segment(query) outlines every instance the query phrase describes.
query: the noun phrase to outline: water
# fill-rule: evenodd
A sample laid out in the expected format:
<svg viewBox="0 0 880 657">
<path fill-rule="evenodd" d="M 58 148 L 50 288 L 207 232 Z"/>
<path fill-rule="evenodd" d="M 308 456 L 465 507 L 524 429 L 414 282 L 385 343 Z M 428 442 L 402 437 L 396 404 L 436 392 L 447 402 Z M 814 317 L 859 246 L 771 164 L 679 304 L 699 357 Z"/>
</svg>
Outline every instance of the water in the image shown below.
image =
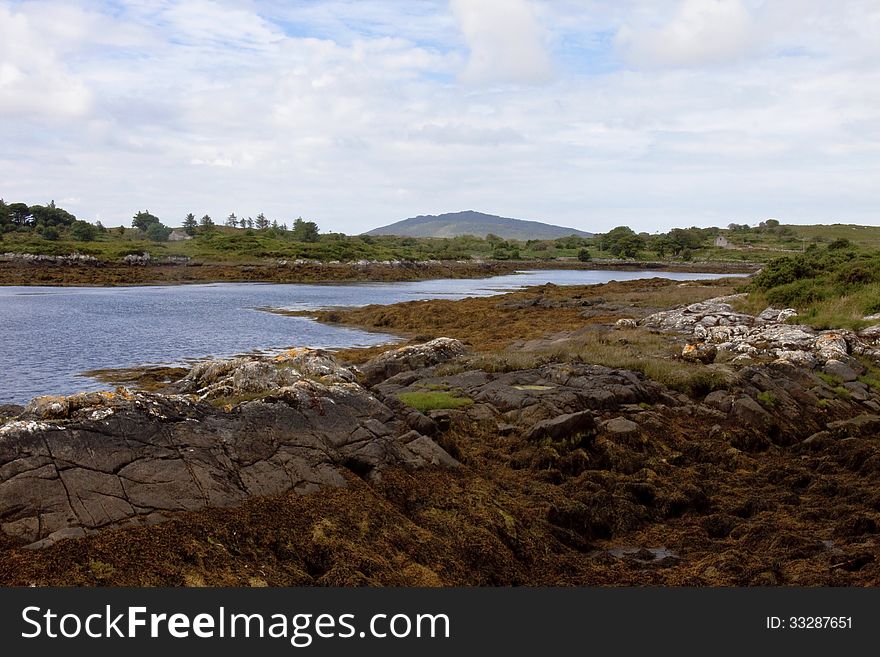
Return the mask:
<svg viewBox="0 0 880 657">
<path fill-rule="evenodd" d="M 720 277 L 714 274 L 660 273 L 653 271 L 539 270 L 484 279 L 449 279 L 413 282 L 322 285 L 292 284 L 218 284 L 114 288 L 0 287 L 0 403 L 22 403 L 35 396 L 101 389 L 107 385 L 81 375 L 87 370 L 155 364 L 180 364 L 199 358 L 228 356 L 258 350 L 270 351 L 297 346 L 332 348 L 374 345 L 395 340 L 394 336 L 320 324 L 308 318 L 282 316 L 258 310 L 260 306 L 304 310 L 327 307 L 393 303 L 406 300 L 490 295 L 533 284 L 590 284 L 658 276 L 679 280 Z"/>
</svg>

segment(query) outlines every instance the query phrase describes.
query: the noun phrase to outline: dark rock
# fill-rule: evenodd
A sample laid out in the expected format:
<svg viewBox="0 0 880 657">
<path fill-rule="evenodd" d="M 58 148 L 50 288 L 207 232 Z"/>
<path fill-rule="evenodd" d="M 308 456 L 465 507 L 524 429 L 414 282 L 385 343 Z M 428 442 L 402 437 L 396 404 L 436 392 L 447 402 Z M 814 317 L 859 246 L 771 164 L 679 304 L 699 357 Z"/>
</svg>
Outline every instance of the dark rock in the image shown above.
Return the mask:
<svg viewBox="0 0 880 657">
<path fill-rule="evenodd" d="M 19 405 L 13 404 L 0 404 L 0 419 L 12 418 L 17 416 L 24 411 L 24 407 Z"/>
<path fill-rule="evenodd" d="M 731 408 L 730 418 L 741 426 L 761 429 L 765 429 L 772 424 L 772 418 L 768 413 L 760 404 L 750 397 L 746 396 L 741 396 L 734 401 Z"/>
<path fill-rule="evenodd" d="M 827 430 L 835 435 L 859 436 L 862 435 L 876 435 L 880 430 L 880 416 L 871 414 L 863 414 L 852 418 L 828 423 Z"/>
<path fill-rule="evenodd" d="M 859 373 L 849 366 L 839 360 L 834 359 L 830 359 L 824 364 L 823 371 L 827 374 L 837 377 L 845 382 L 850 382 L 857 381 Z"/>
<path fill-rule="evenodd" d="M 721 390 L 717 390 L 708 394 L 705 398 L 703 403 L 712 408 L 724 413 L 729 413 L 732 407 L 733 402 L 733 398 L 727 391 Z"/>
<path fill-rule="evenodd" d="M 345 486 L 344 468 L 364 477 L 391 465 L 419 467 L 434 463 L 452 466 L 456 462 L 429 438 L 411 429 L 386 406 L 356 383 L 325 384 L 303 378 L 292 385 L 275 389 L 261 399 L 240 404 L 227 412 L 184 396 L 120 392 L 41 398 L 31 402 L 17 420 L 0 425 L 0 531 L 18 541 L 46 545 L 60 539 L 105 527 L 153 522 L 177 511 L 236 505 L 251 496 L 279 495 L 291 490 L 305 494 L 324 486 Z M 238 363 L 221 377 L 245 371 L 258 372 L 260 381 L 272 378 L 267 370 Z"/>
<path fill-rule="evenodd" d="M 528 439 L 532 441 L 547 438 L 558 440 L 571 437 L 580 434 L 593 434 L 596 430 L 596 423 L 592 413 L 588 411 L 584 411 L 576 413 L 567 414 L 539 422 L 532 427 L 528 434 Z"/>
<path fill-rule="evenodd" d="M 602 427 L 606 432 L 614 434 L 629 434 L 638 431 L 639 427 L 637 423 L 621 416 L 606 421 L 602 423 Z"/>
<path fill-rule="evenodd" d="M 412 429 L 424 435 L 434 435 L 438 430 L 437 424 L 430 418 L 419 411 L 413 410 L 406 415 L 406 424 Z"/>
</svg>

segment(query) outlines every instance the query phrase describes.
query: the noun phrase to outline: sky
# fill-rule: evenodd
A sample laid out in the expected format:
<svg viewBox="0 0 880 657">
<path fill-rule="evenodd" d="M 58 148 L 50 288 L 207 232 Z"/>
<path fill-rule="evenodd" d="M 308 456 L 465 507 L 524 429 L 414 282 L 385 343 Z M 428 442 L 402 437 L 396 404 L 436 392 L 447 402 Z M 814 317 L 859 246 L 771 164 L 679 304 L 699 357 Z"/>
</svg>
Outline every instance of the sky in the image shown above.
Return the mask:
<svg viewBox="0 0 880 657">
<path fill-rule="evenodd" d="M 231 212 L 289 222 L 298 216 L 316 221 L 322 230 L 356 233 L 412 216 L 470 209 L 601 232 L 622 224 L 648 233 L 680 226 L 759 222 L 880 224 L 880 3 L 876 0 L 615 0 L 210 0 L 0 1 L 0 196 L 8 202 L 47 203 L 50 199 L 85 220 L 127 225 L 136 211 L 148 209 L 168 225 L 178 225 L 188 212 L 222 221 Z"/>
</svg>

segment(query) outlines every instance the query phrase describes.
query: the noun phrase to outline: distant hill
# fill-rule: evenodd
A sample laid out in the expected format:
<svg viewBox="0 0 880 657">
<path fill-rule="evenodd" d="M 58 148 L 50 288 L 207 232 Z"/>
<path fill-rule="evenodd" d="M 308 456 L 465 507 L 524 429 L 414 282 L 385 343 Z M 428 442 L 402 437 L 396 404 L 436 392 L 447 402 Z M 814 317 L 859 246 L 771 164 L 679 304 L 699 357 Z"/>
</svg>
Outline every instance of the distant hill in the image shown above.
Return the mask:
<svg viewBox="0 0 880 657">
<path fill-rule="evenodd" d="M 466 211 L 436 215 L 423 215 L 407 219 L 371 230 L 365 235 L 392 235 L 408 237 L 452 237 L 468 234 L 483 237 L 487 234 L 492 233 L 504 239 L 526 240 L 533 239 L 552 239 L 574 235 L 590 238 L 591 233 L 570 228 L 533 221 L 528 221 L 497 216 L 470 210 Z"/>
</svg>

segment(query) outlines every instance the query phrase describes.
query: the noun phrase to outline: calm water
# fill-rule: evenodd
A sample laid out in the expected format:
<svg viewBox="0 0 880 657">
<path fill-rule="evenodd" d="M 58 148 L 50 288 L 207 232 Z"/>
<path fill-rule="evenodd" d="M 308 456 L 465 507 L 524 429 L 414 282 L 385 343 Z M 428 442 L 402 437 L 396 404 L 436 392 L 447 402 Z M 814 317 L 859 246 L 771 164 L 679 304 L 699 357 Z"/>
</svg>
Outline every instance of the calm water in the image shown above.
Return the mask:
<svg viewBox="0 0 880 657">
<path fill-rule="evenodd" d="M 367 346 L 395 340 L 392 336 L 319 324 L 307 318 L 287 317 L 258 310 L 259 306 L 303 310 L 335 306 L 351 306 L 419 299 L 448 298 L 495 294 L 531 284 L 589 284 L 658 276 L 680 280 L 717 277 L 719 275 L 643 272 L 541 270 L 485 279 L 439 280 L 414 282 L 329 285 L 278 284 L 220 284 L 116 288 L 0 287 L 0 403 L 20 403 L 41 394 L 65 394 L 107 386 L 82 375 L 82 371 L 150 364 L 173 364 L 206 357 L 229 356 L 255 350 L 276 350 L 293 346 L 328 347 Z"/>
</svg>

